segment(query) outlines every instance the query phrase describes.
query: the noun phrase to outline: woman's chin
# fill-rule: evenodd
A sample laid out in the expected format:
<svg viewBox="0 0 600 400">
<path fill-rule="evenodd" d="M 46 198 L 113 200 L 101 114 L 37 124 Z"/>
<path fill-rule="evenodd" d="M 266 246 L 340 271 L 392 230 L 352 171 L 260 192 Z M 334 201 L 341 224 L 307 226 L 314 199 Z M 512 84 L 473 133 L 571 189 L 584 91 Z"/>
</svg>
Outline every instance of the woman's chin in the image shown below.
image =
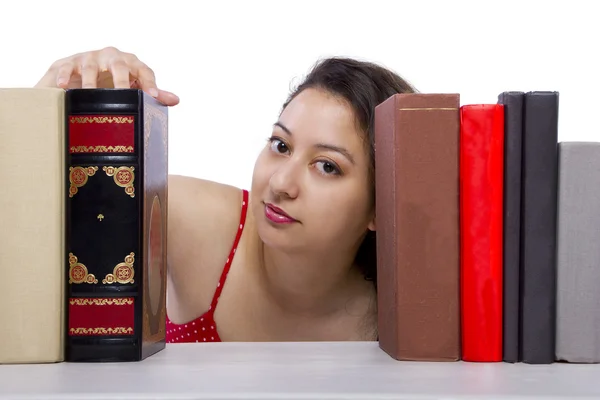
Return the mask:
<svg viewBox="0 0 600 400">
<path fill-rule="evenodd" d="M 257 221 L 257 232 L 259 237 L 264 244 L 270 248 L 285 251 L 291 251 L 299 249 L 300 238 L 298 236 L 298 232 L 292 232 L 292 230 L 278 229 L 278 226 L 274 226 L 268 221 L 264 220 L 262 221 Z"/>
</svg>

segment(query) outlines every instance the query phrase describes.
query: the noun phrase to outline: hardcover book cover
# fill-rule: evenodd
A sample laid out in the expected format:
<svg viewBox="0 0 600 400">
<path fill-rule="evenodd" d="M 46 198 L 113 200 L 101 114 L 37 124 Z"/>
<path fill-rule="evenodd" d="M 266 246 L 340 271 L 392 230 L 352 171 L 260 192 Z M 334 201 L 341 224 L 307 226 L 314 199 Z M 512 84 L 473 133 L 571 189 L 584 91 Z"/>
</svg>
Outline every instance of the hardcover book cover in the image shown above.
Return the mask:
<svg viewBox="0 0 600 400">
<path fill-rule="evenodd" d="M 67 163 L 67 238 L 67 299 L 68 319 L 66 361 L 139 361 L 165 348 L 166 290 L 166 272 L 168 144 L 168 117 L 167 108 L 142 91 L 135 89 L 75 89 L 66 91 Z"/>
<path fill-rule="evenodd" d="M 462 357 L 463 361 L 488 362 L 502 361 L 502 299 L 503 196 L 504 136 L 504 110 L 502 105 L 494 104 L 469 104 L 461 107 L 460 169 L 461 261 L 461 309 Z"/>
<path fill-rule="evenodd" d="M 559 147 L 559 170 L 557 260 L 557 305 L 556 356 L 557 360 L 576 363 L 600 363 L 600 199 L 600 142 L 560 142 Z"/>
<path fill-rule="evenodd" d="M 379 340 L 380 347 L 394 359 L 422 361 L 457 361 L 460 357 L 459 233 L 459 94 L 397 94 L 378 105 L 375 112 L 376 220 Z"/>
<path fill-rule="evenodd" d="M 520 281 L 521 265 L 520 256 L 521 204 L 521 174 L 522 152 L 523 111 L 524 92 L 516 91 L 506 91 L 498 94 L 498 103 L 504 106 L 504 180 L 503 231 L 503 283 L 503 330 L 502 334 L 503 346 L 503 361 L 514 363 L 520 361 L 519 337 L 520 293 Z"/>
<path fill-rule="evenodd" d="M 558 181 L 558 134 L 559 96 L 558 92 L 542 91 L 526 92 L 524 99 L 524 112 L 522 165 L 521 256 L 522 281 L 521 286 L 521 353 L 522 361 L 531 364 L 547 364 L 555 362 L 556 306 L 556 260 Z"/>
<path fill-rule="evenodd" d="M 44 88 L 0 88 L 0 181 L 3 186 L 0 202 L 0 364 L 19 363 L 49 363 L 64 361 L 65 326 L 64 279 L 64 259 L 65 199 L 63 195 L 65 186 L 64 119 L 64 91 L 60 89 Z"/>
</svg>

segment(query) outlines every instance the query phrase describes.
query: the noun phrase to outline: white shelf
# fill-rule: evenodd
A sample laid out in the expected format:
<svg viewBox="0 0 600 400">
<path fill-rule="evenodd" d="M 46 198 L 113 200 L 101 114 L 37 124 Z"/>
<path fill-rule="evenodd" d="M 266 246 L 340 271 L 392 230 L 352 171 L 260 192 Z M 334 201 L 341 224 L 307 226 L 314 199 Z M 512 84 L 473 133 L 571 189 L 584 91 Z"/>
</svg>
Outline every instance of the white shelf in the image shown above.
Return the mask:
<svg viewBox="0 0 600 400">
<path fill-rule="evenodd" d="M 381 350 L 376 342 L 357 343 L 337 342 L 333 343 L 227 343 L 171 344 L 163 351 L 139 363 L 64 363 L 44 365 L 0 365 L 0 398 L 23 399 L 242 399 L 369 399 L 522 399 L 545 398 L 551 399 L 600 398 L 600 365 L 565 364 L 537 365 L 498 363 L 465 363 L 401 362 L 394 360 Z"/>
</svg>

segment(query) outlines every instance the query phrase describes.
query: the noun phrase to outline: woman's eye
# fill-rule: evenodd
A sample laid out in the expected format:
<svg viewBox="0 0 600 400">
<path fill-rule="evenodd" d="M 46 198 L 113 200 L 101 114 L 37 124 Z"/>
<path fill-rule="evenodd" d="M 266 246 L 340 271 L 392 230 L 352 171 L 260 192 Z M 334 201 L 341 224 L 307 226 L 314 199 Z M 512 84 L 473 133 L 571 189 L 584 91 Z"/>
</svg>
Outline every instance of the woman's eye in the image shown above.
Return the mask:
<svg viewBox="0 0 600 400">
<path fill-rule="evenodd" d="M 286 144 L 280 140 L 272 137 L 271 142 L 271 149 L 279 153 L 285 153 L 289 150 Z"/>
<path fill-rule="evenodd" d="M 340 173 L 339 169 L 334 163 L 327 161 L 320 161 L 316 163 L 318 167 L 324 174 L 329 175 L 333 174 L 334 175 L 339 175 Z"/>
</svg>

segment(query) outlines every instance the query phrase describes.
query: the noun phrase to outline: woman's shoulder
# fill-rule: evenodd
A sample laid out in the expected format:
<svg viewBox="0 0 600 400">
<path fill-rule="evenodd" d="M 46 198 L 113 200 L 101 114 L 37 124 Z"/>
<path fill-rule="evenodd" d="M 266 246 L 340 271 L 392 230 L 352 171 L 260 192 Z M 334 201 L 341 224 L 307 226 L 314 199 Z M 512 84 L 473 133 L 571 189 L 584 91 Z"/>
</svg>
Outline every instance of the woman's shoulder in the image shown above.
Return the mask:
<svg viewBox="0 0 600 400">
<path fill-rule="evenodd" d="M 216 245 L 215 241 L 220 240 L 227 244 L 231 243 L 230 233 L 235 234 L 239 221 L 243 195 L 242 190 L 233 186 L 198 178 L 178 175 L 170 175 L 168 185 L 168 211 L 171 240 L 180 241 L 188 241 L 184 238 L 190 238 L 196 246 Z"/>
<path fill-rule="evenodd" d="M 169 204 L 173 206 L 172 210 L 176 214 L 193 212 L 197 214 L 211 214 L 215 212 L 222 212 L 226 215 L 219 215 L 222 217 L 227 217 L 232 209 L 236 208 L 241 204 L 242 198 L 242 190 L 237 187 L 208 180 L 194 177 L 179 175 L 170 175 L 168 179 L 169 194 Z M 213 221 L 217 219 L 212 218 Z"/>
<path fill-rule="evenodd" d="M 233 186 L 188 176 L 170 175 L 168 185 L 168 258 L 170 301 L 169 315 L 172 320 L 185 320 L 208 307 L 238 229 L 244 191 Z"/>
</svg>

